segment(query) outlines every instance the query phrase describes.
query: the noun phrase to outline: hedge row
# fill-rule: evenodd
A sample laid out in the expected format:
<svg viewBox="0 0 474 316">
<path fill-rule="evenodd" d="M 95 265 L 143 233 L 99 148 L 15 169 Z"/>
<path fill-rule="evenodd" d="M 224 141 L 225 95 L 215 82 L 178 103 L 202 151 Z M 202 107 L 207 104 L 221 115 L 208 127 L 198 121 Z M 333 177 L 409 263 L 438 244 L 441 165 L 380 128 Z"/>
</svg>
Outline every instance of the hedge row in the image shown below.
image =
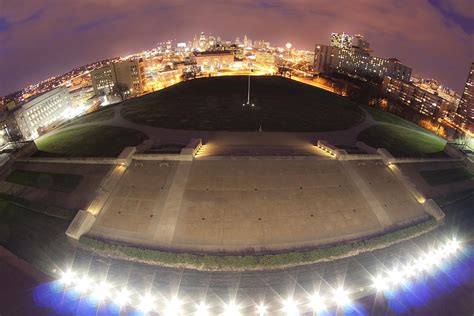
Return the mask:
<svg viewBox="0 0 474 316">
<path fill-rule="evenodd" d="M 84 236 L 80 237 L 80 243 L 85 246 L 104 253 L 127 258 L 168 266 L 193 268 L 204 270 L 251 270 L 272 269 L 314 263 L 326 260 L 330 260 L 349 255 L 362 250 L 368 250 L 382 247 L 411 237 L 436 227 L 438 223 L 435 219 L 431 219 L 422 223 L 377 237 L 360 241 L 307 251 L 281 253 L 279 254 L 257 255 L 202 255 L 187 253 L 175 253 L 156 250 L 152 250 L 106 242 Z"/>
<path fill-rule="evenodd" d="M 34 202 L 27 200 L 23 198 L 0 192 L 0 200 L 2 200 L 29 210 L 32 211 L 50 216 L 67 220 L 72 221 L 76 213 L 75 211 L 67 209 L 54 206 L 47 205 L 42 203 Z"/>
</svg>

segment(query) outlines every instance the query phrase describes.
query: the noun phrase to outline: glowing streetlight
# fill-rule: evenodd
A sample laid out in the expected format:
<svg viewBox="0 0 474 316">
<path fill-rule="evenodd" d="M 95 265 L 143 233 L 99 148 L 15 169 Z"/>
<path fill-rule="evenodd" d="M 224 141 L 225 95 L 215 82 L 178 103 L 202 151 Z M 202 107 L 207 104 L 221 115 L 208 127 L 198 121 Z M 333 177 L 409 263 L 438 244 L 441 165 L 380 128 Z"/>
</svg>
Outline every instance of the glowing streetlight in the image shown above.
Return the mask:
<svg viewBox="0 0 474 316">
<path fill-rule="evenodd" d="M 288 50 L 291 49 L 292 45 L 292 44 L 288 42 L 288 44 L 287 42 L 285 46 Z"/>
</svg>

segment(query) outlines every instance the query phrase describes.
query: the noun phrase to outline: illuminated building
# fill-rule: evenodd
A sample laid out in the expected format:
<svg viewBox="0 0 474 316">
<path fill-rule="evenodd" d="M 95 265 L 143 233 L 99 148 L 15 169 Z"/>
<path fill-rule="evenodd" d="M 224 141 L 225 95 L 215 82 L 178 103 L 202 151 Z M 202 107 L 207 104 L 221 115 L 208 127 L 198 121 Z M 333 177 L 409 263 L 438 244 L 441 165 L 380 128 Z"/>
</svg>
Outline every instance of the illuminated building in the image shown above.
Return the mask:
<svg viewBox="0 0 474 316">
<path fill-rule="evenodd" d="M 315 72 L 333 72 L 342 73 L 350 76 L 372 80 L 381 81 L 386 76 L 404 81 L 409 82 L 411 75 L 411 68 L 403 64 L 398 60 L 394 58 L 387 59 L 371 55 L 370 44 L 360 35 L 350 36 L 344 33 L 333 33 L 331 36 L 331 45 L 316 45 L 313 66 Z"/>
<path fill-rule="evenodd" d="M 142 59 L 136 59 L 134 60 L 126 60 L 109 64 L 98 69 L 96 69 L 91 72 L 92 85 L 96 95 L 111 94 L 119 83 L 127 88 L 124 92 L 125 96 L 136 96 L 143 93 L 145 84 L 145 79 L 144 68 Z"/>
<path fill-rule="evenodd" d="M 411 83 L 407 83 L 390 77 L 385 77 L 382 84 L 382 90 L 387 94 L 401 103 L 406 106 L 413 109 L 419 113 L 433 119 L 446 116 L 451 109 L 455 108 L 455 103 L 445 99 L 440 96 L 425 90 Z"/>
<path fill-rule="evenodd" d="M 40 130 L 47 128 L 51 125 L 62 120 L 63 118 L 63 112 L 70 106 L 70 97 L 66 87 L 59 87 L 37 97 L 23 105 L 14 111 L 14 115 L 19 129 L 20 130 L 24 140 L 32 140 L 36 138 L 40 135 Z"/>
<path fill-rule="evenodd" d="M 331 46 L 343 49 L 350 49 L 352 46 L 352 36 L 349 35 L 344 33 L 332 33 L 331 36 Z"/>
<path fill-rule="evenodd" d="M 204 52 L 194 52 L 194 56 L 197 66 L 201 68 L 201 70 L 206 71 L 212 71 L 229 68 L 234 61 L 234 54 L 229 51 L 208 51 Z"/>
<path fill-rule="evenodd" d="M 467 80 L 461 98 L 460 103 L 454 118 L 456 123 L 463 128 L 472 131 L 474 130 L 474 61 L 471 66 Z"/>
</svg>

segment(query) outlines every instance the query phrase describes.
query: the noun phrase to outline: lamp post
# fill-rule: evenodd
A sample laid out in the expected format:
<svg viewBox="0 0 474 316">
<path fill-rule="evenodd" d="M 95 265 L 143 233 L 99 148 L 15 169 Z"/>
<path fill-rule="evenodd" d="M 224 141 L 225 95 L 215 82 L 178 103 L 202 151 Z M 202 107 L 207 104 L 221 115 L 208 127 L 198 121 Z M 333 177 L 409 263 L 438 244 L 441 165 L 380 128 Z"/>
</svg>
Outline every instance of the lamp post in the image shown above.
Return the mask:
<svg viewBox="0 0 474 316">
<path fill-rule="evenodd" d="M 250 103 L 250 74 L 248 77 L 248 95 L 247 102 L 242 104 L 242 106 L 246 106 L 249 105 L 253 107 L 254 107 L 254 103 Z"/>
</svg>

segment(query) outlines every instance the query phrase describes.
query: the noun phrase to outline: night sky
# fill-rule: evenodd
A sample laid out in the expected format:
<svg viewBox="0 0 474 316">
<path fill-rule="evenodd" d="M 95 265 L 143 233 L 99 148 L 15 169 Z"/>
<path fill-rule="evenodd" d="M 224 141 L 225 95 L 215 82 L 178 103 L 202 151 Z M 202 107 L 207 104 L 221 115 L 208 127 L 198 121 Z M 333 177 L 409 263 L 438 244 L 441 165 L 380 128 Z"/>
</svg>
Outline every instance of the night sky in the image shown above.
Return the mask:
<svg viewBox="0 0 474 316">
<path fill-rule="evenodd" d="M 191 40 L 194 34 L 204 31 L 232 41 L 237 35 L 242 39 L 245 34 L 253 40 L 264 39 L 278 45 L 290 42 L 298 49 L 313 49 L 315 43 L 329 44 L 330 32 L 361 33 L 371 44 L 375 55 L 386 57 L 396 57 L 414 69 L 414 73 L 439 80 L 460 93 L 463 88 L 470 65 L 474 58 L 474 0 L 423 1 L 419 0 L 336 0 L 323 1 L 309 0 L 254 1 L 198 0 L 192 1 L 170 0 L 53 0 L 49 1 L 31 0 L 0 0 L 0 95 L 4 95 L 51 76 L 66 72 L 75 67 L 109 57 L 122 56 L 154 47 L 158 42 L 170 39 L 181 41 Z"/>
</svg>

